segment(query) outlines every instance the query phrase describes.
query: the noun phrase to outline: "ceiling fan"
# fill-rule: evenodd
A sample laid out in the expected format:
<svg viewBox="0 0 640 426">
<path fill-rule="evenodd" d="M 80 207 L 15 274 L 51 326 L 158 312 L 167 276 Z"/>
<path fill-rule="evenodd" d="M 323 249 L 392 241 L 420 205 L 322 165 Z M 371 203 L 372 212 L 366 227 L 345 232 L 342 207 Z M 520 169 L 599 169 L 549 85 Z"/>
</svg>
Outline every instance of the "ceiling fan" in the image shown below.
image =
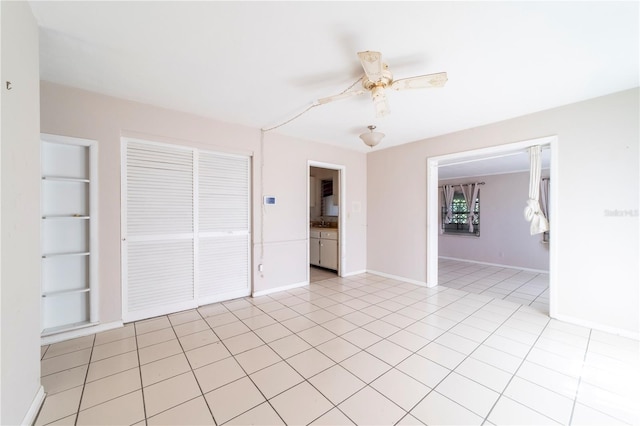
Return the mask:
<svg viewBox="0 0 640 426">
<path fill-rule="evenodd" d="M 447 76 L 446 72 L 423 75 L 394 80 L 392 74 L 388 69 L 388 65 L 382 62 L 380 52 L 371 51 L 357 52 L 365 74 L 361 79 L 362 87 L 354 89 L 350 88 L 339 94 L 332 96 L 319 99 L 318 104 L 325 104 L 331 102 L 348 98 L 370 92 L 373 100 L 376 116 L 381 117 L 388 115 L 390 111 L 389 105 L 385 93 L 385 89 L 390 88 L 396 90 L 443 87 L 447 80 Z"/>
</svg>

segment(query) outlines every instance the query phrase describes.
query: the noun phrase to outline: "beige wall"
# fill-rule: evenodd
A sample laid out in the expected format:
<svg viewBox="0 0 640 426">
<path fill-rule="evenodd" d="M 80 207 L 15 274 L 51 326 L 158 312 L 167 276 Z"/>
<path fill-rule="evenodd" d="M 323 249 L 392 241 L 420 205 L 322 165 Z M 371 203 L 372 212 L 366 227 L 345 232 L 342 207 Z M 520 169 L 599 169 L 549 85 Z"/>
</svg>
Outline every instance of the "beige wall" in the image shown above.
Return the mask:
<svg viewBox="0 0 640 426">
<path fill-rule="evenodd" d="M 558 223 L 554 225 L 553 241 L 558 251 L 556 311 L 559 318 L 634 335 L 639 334 L 639 220 L 638 216 L 639 180 L 639 89 L 619 93 L 476 128 L 375 152 L 368 155 L 368 204 L 367 269 L 426 283 L 427 231 L 426 221 L 427 157 L 442 155 L 554 135 L 558 136 L 558 199 Z M 627 216 L 611 216 L 607 211 L 631 212 Z"/>
<path fill-rule="evenodd" d="M 438 241 L 439 256 L 449 257 L 516 267 L 548 271 L 549 267 L 549 245 L 542 243 L 542 233 L 531 237 L 529 223 L 523 219 L 523 213 L 529 189 L 529 172 L 524 172 L 444 180 L 439 181 L 439 185 L 473 182 L 486 182 L 480 187 L 480 237 L 440 234 Z M 548 169 L 542 175 L 548 177 Z M 442 204 L 442 196 L 438 197 Z"/>
<path fill-rule="evenodd" d="M 39 402 L 36 398 L 40 389 L 40 261 L 40 172 L 38 28 L 27 2 L 4 2 L 0 3 L 1 23 L 1 52 L 2 56 L 1 77 L 2 84 L 1 149 L 1 319 L 0 343 L 1 347 L 1 406 L 0 424 L 11 425 L 33 420 Z M 13 89 L 7 91 L 5 81 L 11 81 Z"/>
<path fill-rule="evenodd" d="M 308 221 L 307 188 L 308 160 L 322 161 L 346 166 L 347 182 L 347 201 L 357 200 L 366 206 L 366 155 L 322 144 L 290 138 L 271 132 L 264 136 L 264 154 L 261 150 L 260 130 L 114 98 L 46 82 L 41 82 L 41 120 L 42 132 L 97 140 L 99 156 L 99 272 L 100 322 L 107 322 L 121 320 L 120 185 L 121 136 L 130 136 L 148 140 L 187 145 L 225 152 L 249 153 L 253 155 L 253 257 L 254 291 L 263 291 L 304 282 L 307 278 L 307 245 Z M 366 230 L 365 225 L 366 209 L 357 214 L 349 216 L 346 229 L 348 242 L 346 273 L 365 269 Z M 277 205 L 262 207 L 263 190 L 265 195 L 277 196 Z M 258 272 L 257 264 L 264 264 L 264 272 Z"/>
</svg>

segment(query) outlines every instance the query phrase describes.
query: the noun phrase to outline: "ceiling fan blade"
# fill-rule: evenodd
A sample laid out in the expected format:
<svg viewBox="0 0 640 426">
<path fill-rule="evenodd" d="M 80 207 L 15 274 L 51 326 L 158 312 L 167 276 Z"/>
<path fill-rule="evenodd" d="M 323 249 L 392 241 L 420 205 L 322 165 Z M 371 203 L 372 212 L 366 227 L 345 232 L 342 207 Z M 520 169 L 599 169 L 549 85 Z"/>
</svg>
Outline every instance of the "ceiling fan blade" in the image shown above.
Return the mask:
<svg viewBox="0 0 640 426">
<path fill-rule="evenodd" d="M 319 99 L 317 101 L 320 105 L 335 101 L 346 99 L 355 96 L 365 93 L 365 91 L 360 89 L 359 90 L 355 90 L 344 92 L 340 94 Z"/>
<path fill-rule="evenodd" d="M 439 87 L 443 87 L 448 80 L 446 71 L 445 72 L 437 73 L 407 78 L 396 80 L 391 84 L 391 88 L 398 90 Z"/>
<path fill-rule="evenodd" d="M 376 117 L 380 118 L 390 114 L 390 107 L 383 88 L 381 87 L 375 87 L 372 91 L 372 96 Z"/>
<path fill-rule="evenodd" d="M 381 58 L 381 53 L 373 51 L 364 51 L 357 54 L 361 62 L 363 68 L 368 79 L 372 82 L 378 82 L 383 76 L 383 66 Z"/>
</svg>

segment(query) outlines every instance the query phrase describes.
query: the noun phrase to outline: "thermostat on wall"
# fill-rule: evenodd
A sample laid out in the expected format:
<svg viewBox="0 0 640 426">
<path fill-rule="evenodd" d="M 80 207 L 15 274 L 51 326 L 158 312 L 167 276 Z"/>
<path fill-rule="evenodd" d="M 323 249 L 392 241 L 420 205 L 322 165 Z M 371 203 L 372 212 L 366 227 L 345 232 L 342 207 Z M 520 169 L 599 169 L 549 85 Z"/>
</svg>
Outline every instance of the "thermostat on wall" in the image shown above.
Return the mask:
<svg viewBox="0 0 640 426">
<path fill-rule="evenodd" d="M 267 205 L 275 205 L 276 203 L 276 198 L 273 196 L 264 196 L 264 204 Z"/>
</svg>

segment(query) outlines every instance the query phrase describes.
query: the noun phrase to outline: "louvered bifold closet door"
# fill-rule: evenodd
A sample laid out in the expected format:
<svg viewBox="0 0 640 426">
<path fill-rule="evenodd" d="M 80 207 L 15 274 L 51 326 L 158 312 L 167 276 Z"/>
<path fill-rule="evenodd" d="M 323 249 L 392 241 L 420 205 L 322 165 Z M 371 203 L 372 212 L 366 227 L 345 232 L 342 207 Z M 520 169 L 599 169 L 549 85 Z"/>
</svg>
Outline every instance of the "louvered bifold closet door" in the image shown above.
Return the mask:
<svg viewBox="0 0 640 426">
<path fill-rule="evenodd" d="M 200 151 L 198 165 L 198 296 L 200 303 L 206 303 L 250 295 L 250 208 L 250 162 L 248 157 L 226 155 Z"/>
<path fill-rule="evenodd" d="M 126 194 L 123 216 L 123 317 L 126 322 L 194 307 L 194 170 L 193 150 L 148 143 L 123 141 L 123 149 L 126 171 L 123 175 L 123 190 Z"/>
</svg>

